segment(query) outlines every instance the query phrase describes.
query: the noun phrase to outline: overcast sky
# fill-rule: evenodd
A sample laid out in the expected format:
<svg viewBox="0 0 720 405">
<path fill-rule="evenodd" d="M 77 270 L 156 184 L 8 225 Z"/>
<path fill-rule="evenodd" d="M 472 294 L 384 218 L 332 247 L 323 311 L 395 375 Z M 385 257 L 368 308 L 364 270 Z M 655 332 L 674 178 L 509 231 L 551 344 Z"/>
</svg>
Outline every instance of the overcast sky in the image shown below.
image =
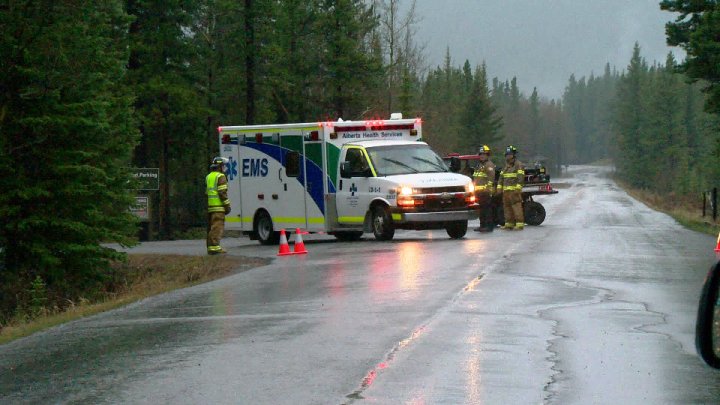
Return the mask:
<svg viewBox="0 0 720 405">
<path fill-rule="evenodd" d="M 417 11 L 421 19 L 417 27 L 417 41 L 425 46 L 425 54 L 431 68 L 442 65 L 446 49 L 449 45 L 454 65 L 459 66 L 467 59 L 474 66 L 486 60 L 489 79 L 497 77 L 503 80 L 517 76 L 520 89 L 528 96 L 535 86 L 542 97 L 560 98 L 570 76 L 573 72 L 579 78 L 594 72 L 601 75 L 607 62 L 621 70 L 625 69 L 631 56 L 633 46 L 636 41 L 641 45 L 641 54 L 651 63 L 656 60 L 664 62 L 669 51 L 673 51 L 677 59 L 685 58 L 682 50 L 666 46 L 664 30 L 665 23 L 673 19 L 675 15 L 659 10 L 659 0 L 417 0 Z M 412 0 L 403 0 L 406 6 Z"/>
</svg>

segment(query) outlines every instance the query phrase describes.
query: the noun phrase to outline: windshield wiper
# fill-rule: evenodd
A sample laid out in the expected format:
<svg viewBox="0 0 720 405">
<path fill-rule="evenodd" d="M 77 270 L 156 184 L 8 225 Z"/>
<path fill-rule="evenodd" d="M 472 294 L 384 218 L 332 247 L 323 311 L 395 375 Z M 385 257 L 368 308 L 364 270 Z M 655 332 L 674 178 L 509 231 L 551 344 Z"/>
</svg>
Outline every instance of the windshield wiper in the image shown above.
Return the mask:
<svg viewBox="0 0 720 405">
<path fill-rule="evenodd" d="M 435 167 L 441 171 L 444 172 L 448 171 L 447 170 L 446 168 L 442 166 L 437 163 L 421 157 L 413 156 L 412 158 L 429 164 Z"/>
<path fill-rule="evenodd" d="M 419 171 L 411 166 L 397 160 L 388 158 L 381 158 L 384 160 L 404 167 L 411 170 L 415 173 L 419 173 Z"/>
</svg>

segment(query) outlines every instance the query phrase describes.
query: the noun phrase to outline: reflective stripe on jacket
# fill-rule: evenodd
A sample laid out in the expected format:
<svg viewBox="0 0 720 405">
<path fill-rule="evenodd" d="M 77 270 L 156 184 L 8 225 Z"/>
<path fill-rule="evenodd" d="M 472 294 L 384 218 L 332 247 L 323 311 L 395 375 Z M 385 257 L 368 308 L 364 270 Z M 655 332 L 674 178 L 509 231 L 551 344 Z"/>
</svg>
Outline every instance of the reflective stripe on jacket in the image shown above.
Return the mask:
<svg viewBox="0 0 720 405">
<path fill-rule="evenodd" d="M 506 164 L 500 175 L 497 188 L 498 192 L 509 191 L 521 191 L 524 184 L 525 176 L 524 167 L 520 161 L 516 160 L 512 165 Z"/>
<path fill-rule="evenodd" d="M 496 166 L 489 160 L 483 163 L 480 163 L 478 167 L 476 167 L 472 175 L 475 186 L 475 192 L 487 192 L 492 193 L 494 184 Z"/>
<path fill-rule="evenodd" d="M 227 180 L 224 174 L 220 172 L 214 171 L 207 175 L 206 180 L 206 193 L 208 197 L 208 212 L 225 212 L 225 206 L 229 206 L 230 202 L 227 196 Z"/>
</svg>

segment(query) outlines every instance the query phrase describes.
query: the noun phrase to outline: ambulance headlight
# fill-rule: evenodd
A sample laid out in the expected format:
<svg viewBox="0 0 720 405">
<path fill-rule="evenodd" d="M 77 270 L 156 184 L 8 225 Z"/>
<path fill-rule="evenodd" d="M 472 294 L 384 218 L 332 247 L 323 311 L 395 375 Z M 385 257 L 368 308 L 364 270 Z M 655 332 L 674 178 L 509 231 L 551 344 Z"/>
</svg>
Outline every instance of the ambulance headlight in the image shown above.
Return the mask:
<svg viewBox="0 0 720 405">
<path fill-rule="evenodd" d="M 465 188 L 465 192 L 471 193 L 474 192 L 474 184 L 471 182 L 470 182 L 466 184 Z"/>
<path fill-rule="evenodd" d="M 413 194 L 413 188 L 408 186 L 400 186 L 398 190 L 398 194 L 401 196 L 409 196 Z"/>
</svg>

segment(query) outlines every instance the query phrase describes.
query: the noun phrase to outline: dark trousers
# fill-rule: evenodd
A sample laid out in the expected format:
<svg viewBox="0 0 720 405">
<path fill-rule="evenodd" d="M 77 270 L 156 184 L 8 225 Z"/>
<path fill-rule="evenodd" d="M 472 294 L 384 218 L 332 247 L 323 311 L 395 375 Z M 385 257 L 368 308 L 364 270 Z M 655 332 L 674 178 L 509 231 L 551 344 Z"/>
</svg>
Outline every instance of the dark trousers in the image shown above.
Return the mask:
<svg viewBox="0 0 720 405">
<path fill-rule="evenodd" d="M 491 230 L 494 229 L 494 205 L 492 197 L 489 193 L 478 193 L 477 196 L 478 207 L 479 211 L 480 227 Z"/>
</svg>

